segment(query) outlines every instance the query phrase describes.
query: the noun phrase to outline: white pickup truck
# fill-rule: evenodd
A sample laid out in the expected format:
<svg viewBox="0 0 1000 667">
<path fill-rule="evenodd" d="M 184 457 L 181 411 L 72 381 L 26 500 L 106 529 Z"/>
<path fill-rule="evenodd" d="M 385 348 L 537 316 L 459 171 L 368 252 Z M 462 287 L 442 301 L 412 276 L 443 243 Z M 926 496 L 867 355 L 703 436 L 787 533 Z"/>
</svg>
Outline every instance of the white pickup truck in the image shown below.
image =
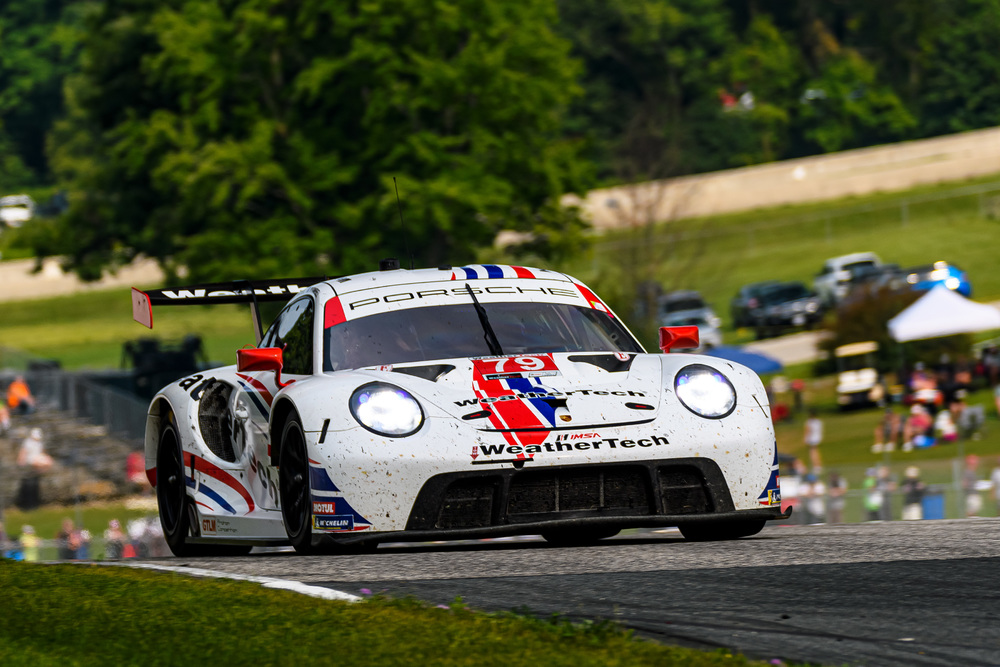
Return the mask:
<svg viewBox="0 0 1000 667">
<path fill-rule="evenodd" d="M 883 264 L 878 255 L 872 252 L 859 252 L 832 258 L 825 261 L 822 269 L 814 280 L 814 289 L 824 306 L 831 307 L 840 302 L 847 294 L 851 279 L 859 273 L 874 271 L 880 268 Z"/>
</svg>

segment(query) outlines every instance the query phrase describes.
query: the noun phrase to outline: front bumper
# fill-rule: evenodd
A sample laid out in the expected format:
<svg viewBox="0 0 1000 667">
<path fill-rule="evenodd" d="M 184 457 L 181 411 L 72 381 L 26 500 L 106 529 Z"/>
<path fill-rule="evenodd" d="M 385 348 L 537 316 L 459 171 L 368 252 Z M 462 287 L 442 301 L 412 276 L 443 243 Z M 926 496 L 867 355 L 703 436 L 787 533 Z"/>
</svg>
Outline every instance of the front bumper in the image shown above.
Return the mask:
<svg viewBox="0 0 1000 667">
<path fill-rule="evenodd" d="M 564 529 L 659 527 L 730 520 L 768 520 L 786 518 L 779 506 L 736 510 L 723 474 L 715 462 L 704 457 L 602 464 L 555 466 L 542 469 L 511 468 L 438 474 L 430 479 L 421 488 L 404 530 L 323 537 L 344 544 L 393 541 L 419 541 L 435 539 L 466 539 L 540 533 Z"/>
</svg>

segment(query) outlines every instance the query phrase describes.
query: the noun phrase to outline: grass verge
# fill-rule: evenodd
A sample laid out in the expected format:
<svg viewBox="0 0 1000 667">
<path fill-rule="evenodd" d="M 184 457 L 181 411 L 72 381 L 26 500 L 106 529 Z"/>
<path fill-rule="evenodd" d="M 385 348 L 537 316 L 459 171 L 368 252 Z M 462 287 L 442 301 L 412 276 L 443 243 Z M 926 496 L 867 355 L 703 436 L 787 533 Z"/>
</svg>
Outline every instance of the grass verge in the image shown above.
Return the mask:
<svg viewBox="0 0 1000 667">
<path fill-rule="evenodd" d="M 457 602 L 445 610 L 409 600 L 372 599 L 354 604 L 319 600 L 283 591 L 267 590 L 255 584 L 223 580 L 197 580 L 180 575 L 95 566 L 31 565 L 0 560 L 0 604 L 13 611 L 0 626 L 0 661 L 4 666 L 142 664 L 146 665 L 207 664 L 235 664 L 444 665 L 673 665 L 703 667 L 765 664 L 725 651 L 710 653 L 662 645 L 638 639 L 611 623 L 571 624 L 561 619 L 538 620 L 512 614 L 475 613 Z"/>
</svg>

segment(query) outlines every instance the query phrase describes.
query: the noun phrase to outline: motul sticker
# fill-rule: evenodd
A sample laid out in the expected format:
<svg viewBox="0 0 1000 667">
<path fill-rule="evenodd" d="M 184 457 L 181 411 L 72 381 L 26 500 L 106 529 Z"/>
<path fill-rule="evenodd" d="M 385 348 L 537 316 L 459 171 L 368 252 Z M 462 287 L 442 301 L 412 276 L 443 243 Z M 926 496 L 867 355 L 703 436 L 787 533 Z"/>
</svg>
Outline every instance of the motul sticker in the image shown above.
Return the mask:
<svg viewBox="0 0 1000 667">
<path fill-rule="evenodd" d="M 313 501 L 313 513 L 316 515 L 331 515 L 336 513 L 335 504 L 334 502 L 323 502 Z"/>
</svg>

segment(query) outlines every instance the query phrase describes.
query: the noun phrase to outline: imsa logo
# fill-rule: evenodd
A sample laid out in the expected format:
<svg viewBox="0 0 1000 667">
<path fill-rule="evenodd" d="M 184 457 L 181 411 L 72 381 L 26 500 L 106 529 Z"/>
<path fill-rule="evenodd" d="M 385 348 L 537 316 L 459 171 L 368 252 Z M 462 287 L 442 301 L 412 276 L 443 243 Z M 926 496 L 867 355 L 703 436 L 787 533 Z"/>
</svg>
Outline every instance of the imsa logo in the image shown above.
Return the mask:
<svg viewBox="0 0 1000 667">
<path fill-rule="evenodd" d="M 206 518 L 202 520 L 202 533 L 214 533 L 217 531 L 216 520 L 214 519 Z"/>
</svg>

